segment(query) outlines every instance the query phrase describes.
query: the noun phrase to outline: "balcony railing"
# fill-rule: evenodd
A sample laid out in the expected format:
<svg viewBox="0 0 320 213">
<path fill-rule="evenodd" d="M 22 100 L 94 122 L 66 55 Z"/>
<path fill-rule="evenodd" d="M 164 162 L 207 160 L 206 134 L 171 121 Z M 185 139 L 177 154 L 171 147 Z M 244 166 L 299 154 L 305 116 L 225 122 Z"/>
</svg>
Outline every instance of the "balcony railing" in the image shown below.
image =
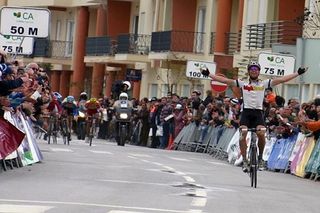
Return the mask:
<svg viewBox="0 0 320 213">
<path fill-rule="evenodd" d="M 254 25 L 248 25 L 247 27 L 246 42 L 246 46 L 250 49 L 256 49 L 271 48 L 273 44 L 295 44 L 297 38 L 302 36 L 302 29 L 301 25 L 297 24 L 296 22 L 290 21 L 276 21 L 276 22 L 256 24 Z"/>
<path fill-rule="evenodd" d="M 91 56 L 111 55 L 114 55 L 117 51 L 117 41 L 114 39 L 108 36 L 103 36 L 101 37 L 88 37 L 86 41 L 86 55 Z"/>
<path fill-rule="evenodd" d="M 146 55 L 149 53 L 151 42 L 151 35 L 131 34 L 122 34 L 124 35 L 119 35 L 117 38 L 118 44 L 117 49 L 117 53 L 124 53 L 135 54 Z"/>
<path fill-rule="evenodd" d="M 230 32 L 226 33 L 226 46 L 225 50 L 226 54 L 231 55 L 236 52 L 239 52 L 241 47 L 241 31 L 234 33 Z"/>
<path fill-rule="evenodd" d="M 215 32 L 211 32 L 210 39 L 210 48 L 209 53 L 212 54 L 214 53 L 215 37 Z"/>
<path fill-rule="evenodd" d="M 165 31 L 161 32 L 154 32 L 152 33 L 151 44 L 151 51 L 156 52 L 164 52 L 169 51 L 180 52 L 199 53 L 203 53 L 203 49 L 204 33 L 200 32 L 196 32 L 176 31 Z"/>
<path fill-rule="evenodd" d="M 37 57 L 42 57 L 59 58 L 71 58 L 73 45 L 71 41 L 60 41 L 45 39 L 36 39 L 34 43 L 34 47 L 33 54 L 30 56 Z"/>
</svg>

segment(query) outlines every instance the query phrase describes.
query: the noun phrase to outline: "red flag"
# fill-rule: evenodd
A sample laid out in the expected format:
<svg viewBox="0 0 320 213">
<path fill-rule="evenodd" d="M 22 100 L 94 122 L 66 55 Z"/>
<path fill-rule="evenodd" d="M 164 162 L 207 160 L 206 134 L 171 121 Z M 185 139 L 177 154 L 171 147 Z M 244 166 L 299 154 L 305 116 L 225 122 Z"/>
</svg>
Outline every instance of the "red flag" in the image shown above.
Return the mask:
<svg viewBox="0 0 320 213">
<path fill-rule="evenodd" d="M 8 121 L 1 117 L 0 118 L 0 159 L 3 159 L 14 151 L 19 147 L 23 140 L 25 136 L 26 135 Z"/>
<path fill-rule="evenodd" d="M 169 141 L 168 145 L 166 149 L 168 150 L 172 150 L 174 147 L 174 142 L 172 134 L 171 135 L 170 133 L 169 139 L 168 143 Z"/>
</svg>

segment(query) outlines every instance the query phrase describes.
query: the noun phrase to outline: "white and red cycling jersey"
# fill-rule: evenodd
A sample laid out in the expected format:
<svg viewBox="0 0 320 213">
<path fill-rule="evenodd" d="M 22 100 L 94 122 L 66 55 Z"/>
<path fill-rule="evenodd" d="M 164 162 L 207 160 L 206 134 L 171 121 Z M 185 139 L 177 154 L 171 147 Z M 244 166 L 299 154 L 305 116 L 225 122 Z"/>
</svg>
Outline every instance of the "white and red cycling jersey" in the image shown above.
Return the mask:
<svg viewBox="0 0 320 213">
<path fill-rule="evenodd" d="M 238 79 L 239 80 L 235 80 L 235 85 L 241 89 L 243 101 L 242 105 L 241 110 L 246 109 L 257 109 L 262 110 L 263 108 L 263 103 L 265 95 L 265 89 L 270 88 L 271 86 L 271 79 L 261 80 L 259 79 L 255 81 L 245 81 Z"/>
</svg>

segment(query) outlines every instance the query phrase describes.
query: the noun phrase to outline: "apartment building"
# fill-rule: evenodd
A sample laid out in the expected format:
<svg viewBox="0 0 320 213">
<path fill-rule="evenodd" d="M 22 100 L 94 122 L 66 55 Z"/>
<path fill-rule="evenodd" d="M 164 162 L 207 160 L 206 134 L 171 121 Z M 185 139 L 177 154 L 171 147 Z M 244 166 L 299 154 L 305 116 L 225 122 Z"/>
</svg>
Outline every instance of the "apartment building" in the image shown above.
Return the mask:
<svg viewBox="0 0 320 213">
<path fill-rule="evenodd" d="M 186 77 L 186 65 L 189 60 L 211 62 L 215 62 L 217 66 L 216 72 L 232 78 L 236 78 L 245 74 L 245 67 L 249 60 L 256 59 L 260 52 L 274 52 L 296 56 L 296 66 L 311 64 L 306 78 L 296 80 L 278 88 L 277 92 L 286 98 L 297 97 L 310 97 L 320 92 L 320 84 L 313 80 L 318 77 L 315 59 L 314 49 L 318 44 L 318 39 L 307 39 L 307 34 L 315 34 L 302 27 L 305 22 L 301 22 L 301 17 L 305 17 L 305 7 L 316 13 L 318 8 L 314 0 L 300 0 L 70 0 L 66 1 L 58 0 L 6 0 L 1 5 L 24 7 L 40 7 L 49 9 L 51 13 L 50 36 L 44 39 L 35 39 L 33 54 L 22 59 L 27 62 L 31 60 L 51 65 L 51 80 L 53 90 L 59 91 L 64 95 L 71 94 L 77 97 L 83 90 L 90 93 L 92 97 L 110 96 L 112 85 L 115 81 L 127 79 L 131 81 L 133 86 L 130 96 L 136 98 L 165 96 L 169 92 L 173 92 L 183 96 L 189 96 L 192 90 L 197 89 L 203 92 L 211 88 L 210 81 Z M 238 94 L 237 90 L 229 88 L 227 94 Z"/>
</svg>

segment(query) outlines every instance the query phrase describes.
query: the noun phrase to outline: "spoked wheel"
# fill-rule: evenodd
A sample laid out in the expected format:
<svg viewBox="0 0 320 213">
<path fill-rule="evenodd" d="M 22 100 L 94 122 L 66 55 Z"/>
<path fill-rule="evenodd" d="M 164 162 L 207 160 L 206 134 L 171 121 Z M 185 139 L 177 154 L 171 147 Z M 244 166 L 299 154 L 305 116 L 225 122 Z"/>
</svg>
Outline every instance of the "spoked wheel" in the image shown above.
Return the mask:
<svg viewBox="0 0 320 213">
<path fill-rule="evenodd" d="M 250 171 L 251 187 L 252 187 L 256 188 L 257 184 L 257 166 L 258 168 L 257 161 L 257 149 L 256 147 L 252 147 L 250 158 Z"/>
</svg>

